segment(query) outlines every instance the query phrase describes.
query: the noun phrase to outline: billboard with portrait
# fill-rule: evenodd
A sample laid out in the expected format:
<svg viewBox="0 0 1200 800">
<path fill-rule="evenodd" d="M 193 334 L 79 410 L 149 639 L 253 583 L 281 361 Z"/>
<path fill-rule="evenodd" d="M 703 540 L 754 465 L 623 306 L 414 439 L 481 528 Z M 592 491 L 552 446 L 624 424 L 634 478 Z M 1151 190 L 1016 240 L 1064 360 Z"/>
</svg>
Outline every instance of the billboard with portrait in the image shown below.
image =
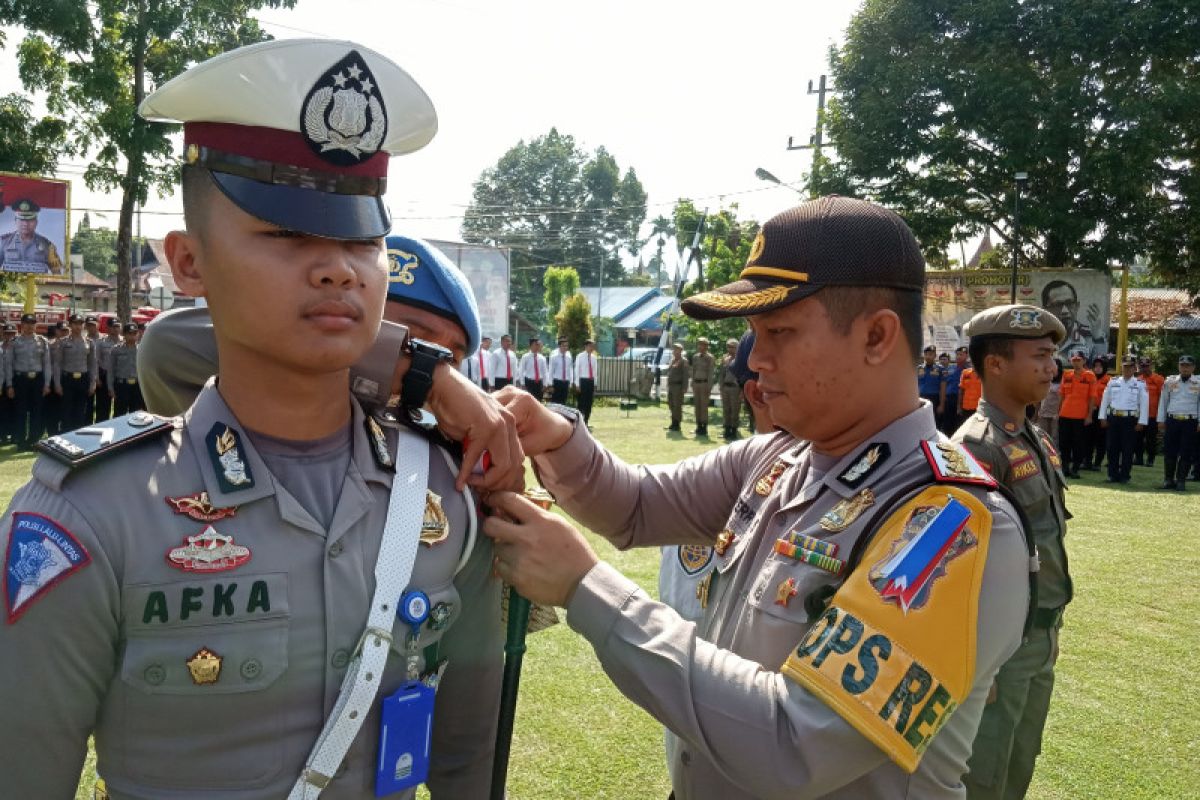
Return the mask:
<svg viewBox="0 0 1200 800">
<path fill-rule="evenodd" d="M 68 257 L 68 228 L 69 182 L 44 178 L 0 173 L 0 271 L 8 273 L 35 274 L 65 274 Z"/>
<path fill-rule="evenodd" d="M 479 311 L 482 334 L 497 340 L 508 328 L 510 253 L 508 249 L 431 239 L 427 241 L 446 255 L 466 276 L 475 295 Z"/>
<path fill-rule="evenodd" d="M 1110 325 L 1110 275 L 1092 270 L 1035 270 L 1018 272 L 1016 302 L 1038 306 L 1056 315 L 1067 329 L 1067 337 L 1059 348 L 1059 357 L 1065 364 L 1071 351 L 1082 350 L 1088 359 L 1111 352 L 1107 342 Z M 956 270 L 926 273 L 923 345 L 933 344 L 940 352 L 953 353 L 955 348 L 967 343 L 961 329 L 975 313 L 986 308 L 1011 303 L 1011 272 L 1004 270 Z"/>
</svg>

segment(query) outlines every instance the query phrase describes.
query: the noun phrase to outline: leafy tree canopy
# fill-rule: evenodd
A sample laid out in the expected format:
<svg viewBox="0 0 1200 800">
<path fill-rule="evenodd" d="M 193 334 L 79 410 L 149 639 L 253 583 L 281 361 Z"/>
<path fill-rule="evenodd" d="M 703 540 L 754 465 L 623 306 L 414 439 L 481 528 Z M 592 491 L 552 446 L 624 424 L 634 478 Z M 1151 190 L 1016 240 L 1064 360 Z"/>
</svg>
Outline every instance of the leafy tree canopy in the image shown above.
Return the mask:
<svg viewBox="0 0 1200 800">
<path fill-rule="evenodd" d="M 680 246 L 689 246 L 694 239 L 696 229 L 703 217 L 704 223 L 698 255 L 702 265 L 699 278 L 685 285 L 683 297 L 736 280 L 748 260 L 751 248 L 760 226 L 755 220 L 738 220 L 736 204 L 705 217 L 690 200 L 680 199 L 674 209 L 674 225 Z M 693 351 L 696 338 L 704 336 L 710 339 L 716 352 L 723 352 L 723 343 L 726 339 L 740 337 L 746 329 L 745 320 L 738 318 L 714 321 L 697 321 L 681 315 L 675 321 L 688 331 L 688 351 Z"/>
<path fill-rule="evenodd" d="M 827 122 L 840 160 L 821 167 L 819 192 L 841 191 L 871 197 L 902 212 L 936 264 L 952 240 L 989 228 L 1003 240 L 1011 240 L 1015 172 L 1028 173 L 1019 219 L 1023 257 L 1038 266 L 1106 268 L 1112 261 L 1127 262 L 1139 253 L 1156 252 L 1159 263 L 1174 258 L 1195 265 L 1200 243 L 1198 156 L 1200 152 L 1200 125 L 1197 121 L 1200 15 L 1188 0 L 1135 3 L 1119 0 L 867 0 L 848 28 L 845 43 L 830 54 L 837 95 L 829 104 Z"/>
<path fill-rule="evenodd" d="M 26 89 L 45 93 L 49 113 L 66 121 L 67 153 L 89 159 L 84 179 L 90 189 L 105 191 L 121 189 L 122 199 L 118 239 L 118 263 L 129 263 L 133 207 L 146 201 L 150 188 L 167 193 L 177 181 L 177 163 L 168 137 L 174 126 L 145 123 L 135 111 L 146 93 L 187 69 L 190 65 L 236 47 L 269 38 L 249 13 L 263 7 L 292 7 L 296 0 L 206 0 L 197 3 L 178 0 L 92 0 L 88 3 L 39 0 L 0 0 L 0 23 L 20 26 L 29 31 L 17 48 L 19 75 Z M 118 270 L 118 313 L 124 320 L 130 317 L 130 277 L 127 270 Z"/>
<path fill-rule="evenodd" d="M 0 97 L 0 171 L 41 175 L 52 175 L 56 172 L 58 155 L 65 148 L 67 123 L 63 119 L 53 116 L 34 118 L 31 101 L 25 94 L 11 93 Z"/>
<path fill-rule="evenodd" d="M 465 241 L 508 247 L 513 250 L 512 295 L 519 312 L 532 318 L 547 319 L 558 310 L 543 307 L 542 278 L 548 264 L 574 265 L 584 285 L 598 285 L 602 267 L 605 284 L 618 285 L 624 276 L 620 254 L 637 250 L 638 232 L 646 214 L 646 194 L 632 167 L 622 173 L 616 159 L 602 147 L 588 154 L 572 138 L 552 128 L 547 134 L 514 146 L 476 180 L 472 199 L 461 230 Z"/>
<path fill-rule="evenodd" d="M 589 339 L 595 339 L 592 323 L 590 303 L 582 293 L 576 293 L 566 298 L 561 309 L 554 317 L 558 337 L 567 337 L 569 349 L 573 352 L 577 352 L 583 349 L 585 341 Z"/>
<path fill-rule="evenodd" d="M 580 285 L 580 279 L 577 271 L 572 267 L 559 267 L 551 266 L 546 271 L 543 277 L 545 307 L 552 320 L 557 320 L 557 316 L 565 300 L 577 293 Z"/>
</svg>

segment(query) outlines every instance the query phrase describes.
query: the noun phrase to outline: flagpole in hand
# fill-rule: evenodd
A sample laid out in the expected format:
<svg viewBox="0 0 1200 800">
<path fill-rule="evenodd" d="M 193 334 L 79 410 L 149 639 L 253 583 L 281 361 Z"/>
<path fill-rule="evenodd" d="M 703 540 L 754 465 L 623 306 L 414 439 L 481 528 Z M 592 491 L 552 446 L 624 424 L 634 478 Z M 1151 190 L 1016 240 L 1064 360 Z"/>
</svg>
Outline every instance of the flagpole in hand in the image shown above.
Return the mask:
<svg viewBox="0 0 1200 800">
<path fill-rule="evenodd" d="M 507 630 L 505 649 L 505 661 L 502 682 L 496 744 L 493 763 L 492 778 L 489 800 L 504 800 L 507 775 L 523 659 L 526 649 L 526 638 L 532 603 L 510 586 L 509 591 Z M 535 487 L 526 491 L 524 496 L 547 511 L 553 504 L 553 498 L 543 488 Z"/>
</svg>

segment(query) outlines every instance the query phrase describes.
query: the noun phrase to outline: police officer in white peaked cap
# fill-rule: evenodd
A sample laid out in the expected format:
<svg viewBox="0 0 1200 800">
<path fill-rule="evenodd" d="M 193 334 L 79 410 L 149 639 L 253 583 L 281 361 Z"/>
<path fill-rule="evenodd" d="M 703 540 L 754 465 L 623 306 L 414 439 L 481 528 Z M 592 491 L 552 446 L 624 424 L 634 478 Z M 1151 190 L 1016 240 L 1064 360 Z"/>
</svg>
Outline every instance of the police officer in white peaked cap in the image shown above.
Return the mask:
<svg viewBox="0 0 1200 800">
<path fill-rule="evenodd" d="M 388 282 L 384 193 L 389 156 L 419 149 L 436 131 L 434 108 L 420 87 L 390 59 L 348 42 L 288 40 L 242 48 L 199 65 L 161 87 L 140 108 L 146 118 L 184 122 L 183 194 L 186 230 L 169 233 L 165 246 L 177 285 L 207 299 L 220 358 L 219 370 L 179 418 L 136 413 L 44 440 L 30 482 L 16 493 L 0 527 L 6 621 L 0 625 L 0 753 L 0 784 L 4 797 L 72 797 L 90 736 L 94 737 L 103 798 L 408 798 L 425 781 L 435 797 L 483 797 L 489 781 L 501 663 L 498 595 L 487 546 L 475 548 L 474 506 L 463 467 L 445 450 L 355 399 L 348 375 L 377 340 Z M 477 484 L 508 484 L 521 470 L 514 433 L 496 404 L 457 372 L 448 349 L 406 336 L 396 380 L 407 412 L 428 403 L 450 436 L 472 439 L 462 460 L 470 466 L 486 447 L 495 465 Z M 454 422 L 481 414 L 492 417 L 481 425 Z M 381 394 L 390 393 L 393 347 Z"/>
</svg>

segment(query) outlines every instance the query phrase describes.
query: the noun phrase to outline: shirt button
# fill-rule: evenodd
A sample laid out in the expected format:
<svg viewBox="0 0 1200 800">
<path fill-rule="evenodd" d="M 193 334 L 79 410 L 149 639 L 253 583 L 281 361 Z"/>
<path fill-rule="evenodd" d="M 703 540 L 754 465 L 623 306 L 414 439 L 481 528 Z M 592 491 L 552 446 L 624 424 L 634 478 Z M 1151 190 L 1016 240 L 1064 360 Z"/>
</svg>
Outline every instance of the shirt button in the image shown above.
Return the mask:
<svg viewBox="0 0 1200 800">
<path fill-rule="evenodd" d="M 240 672 L 243 678 L 248 681 L 256 680 L 262 674 L 262 666 L 260 661 L 254 658 L 246 659 L 241 665 Z"/>
<path fill-rule="evenodd" d="M 144 672 L 144 679 L 148 684 L 157 686 L 163 683 L 166 677 L 165 670 L 161 665 L 155 664 L 146 668 Z"/>
<path fill-rule="evenodd" d="M 336 558 L 343 552 L 344 546 L 342 541 L 338 540 L 329 546 L 328 551 L 330 558 Z"/>
<path fill-rule="evenodd" d="M 683 751 L 680 757 L 681 763 L 685 766 L 689 766 L 691 761 L 691 757 L 689 751 Z"/>
<path fill-rule="evenodd" d="M 334 652 L 331 661 L 331 665 L 336 669 L 343 669 L 349 664 L 349 654 L 347 650 L 343 649 L 339 649 Z"/>
</svg>

